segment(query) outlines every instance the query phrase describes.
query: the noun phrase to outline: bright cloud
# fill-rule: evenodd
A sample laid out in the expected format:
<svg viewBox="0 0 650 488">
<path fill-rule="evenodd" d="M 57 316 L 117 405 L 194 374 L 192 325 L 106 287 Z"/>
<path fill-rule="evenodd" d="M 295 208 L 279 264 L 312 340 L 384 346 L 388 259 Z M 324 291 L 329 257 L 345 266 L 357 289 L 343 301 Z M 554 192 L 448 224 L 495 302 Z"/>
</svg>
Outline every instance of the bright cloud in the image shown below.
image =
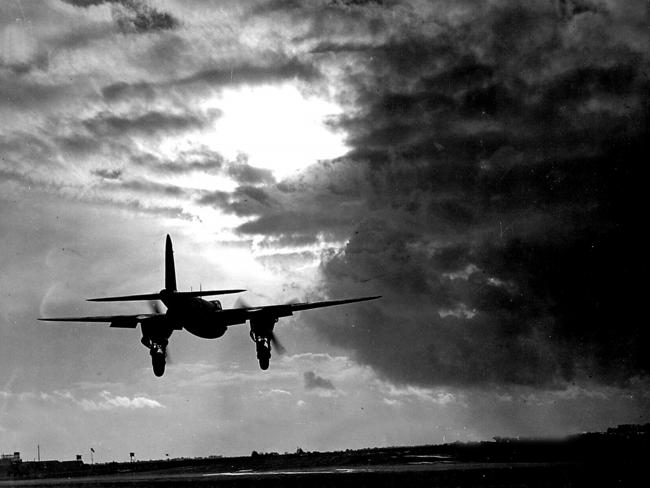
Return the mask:
<svg viewBox="0 0 650 488">
<path fill-rule="evenodd" d="M 55 394 L 60 398 L 70 401 L 79 406 L 86 411 L 126 409 L 130 410 L 134 409 L 153 408 L 165 408 L 160 402 L 142 395 L 127 396 L 115 395 L 105 390 L 98 393 L 95 397 L 87 398 L 77 398 L 71 391 L 56 391 Z"/>
<path fill-rule="evenodd" d="M 343 155 L 347 149 L 343 141 L 343 134 L 334 132 L 326 126 L 327 119 L 341 114 L 342 109 L 335 104 L 314 96 L 305 96 L 295 85 L 285 84 L 277 86 L 272 85 L 224 90 L 216 100 L 209 102 L 220 109 L 223 114 L 215 123 L 213 133 L 207 134 L 204 142 L 231 159 L 235 160 L 239 152 L 247 155 L 251 165 L 272 170 L 277 179 L 282 179 L 320 160 L 331 159 Z"/>
</svg>

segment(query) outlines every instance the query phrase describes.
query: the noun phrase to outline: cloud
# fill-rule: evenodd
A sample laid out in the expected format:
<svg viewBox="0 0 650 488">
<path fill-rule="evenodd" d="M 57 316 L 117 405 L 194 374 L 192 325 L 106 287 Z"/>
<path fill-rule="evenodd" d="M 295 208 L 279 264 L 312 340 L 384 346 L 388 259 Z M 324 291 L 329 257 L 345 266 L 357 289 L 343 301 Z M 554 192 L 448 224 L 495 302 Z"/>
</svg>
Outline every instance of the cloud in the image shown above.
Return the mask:
<svg viewBox="0 0 650 488">
<path fill-rule="evenodd" d="M 308 371 L 303 374 L 305 388 L 308 390 L 317 389 L 334 390 L 335 388 L 331 380 L 322 377 L 317 375 L 312 371 Z"/>
<path fill-rule="evenodd" d="M 649 60 L 640 1 L 629 7 L 575 2 L 567 16 L 567 4 L 493 2 L 467 8 L 421 8 L 417 17 L 393 4 L 357 12 L 364 19 L 394 15 L 389 27 L 347 36 L 336 30 L 346 22 L 341 18 L 324 29 L 316 23 L 300 40 L 324 56 L 324 42 L 346 56 L 349 68 L 341 73 L 346 89 L 341 102 L 352 108 L 332 124 L 346 131 L 351 152 L 344 158 L 311 168 L 302 175 L 259 190 L 258 196 L 237 210 L 256 217 L 237 228 L 241 234 L 261 236 L 281 246 L 315 241 L 324 235 L 348 241 L 343 249 L 324 255 L 322 294 L 329 296 L 384 295 L 383 300 L 306 318 L 320 335 L 393 381 L 424 386 L 466 386 L 525 385 L 561 389 L 574 379 L 592 377 L 606 384 L 625 384 L 636 375 L 647 375 L 650 363 L 641 346 L 649 338 L 638 309 L 639 294 L 628 275 L 642 259 L 633 244 L 639 206 L 637 173 L 647 151 L 647 79 L 642 73 Z M 276 2 L 274 15 L 311 20 L 333 6 L 299 9 Z"/>
<path fill-rule="evenodd" d="M 91 172 L 95 175 L 102 178 L 110 180 L 119 180 L 122 175 L 122 171 L 115 169 L 110 170 L 108 169 L 98 169 Z"/>
<path fill-rule="evenodd" d="M 70 402 L 78 406 L 85 411 L 125 409 L 130 410 L 148 408 L 165 408 L 160 402 L 143 395 L 135 395 L 131 397 L 127 396 L 115 395 L 106 390 L 101 391 L 91 398 L 78 398 L 72 391 L 66 390 L 57 390 L 51 393 L 45 392 L 36 393 L 34 392 L 27 392 L 15 393 L 0 390 L 0 398 L 9 399 L 16 399 L 20 401 L 28 400 L 53 403 L 66 402 Z"/>
<path fill-rule="evenodd" d="M 160 133 L 175 133 L 195 129 L 200 129 L 210 121 L 211 117 L 203 117 L 193 114 L 172 114 L 153 111 L 138 115 L 119 116 L 111 113 L 101 113 L 88 120 L 83 121 L 83 125 L 94 137 L 112 137 L 136 134 L 150 136 Z"/>
<path fill-rule="evenodd" d="M 216 174 L 223 171 L 223 167 L 225 163 L 223 156 L 207 148 L 198 147 L 191 150 L 180 152 L 175 159 L 162 158 L 154 154 L 142 152 L 132 154 L 130 158 L 130 162 L 137 166 L 145 168 L 159 174 L 166 174 L 173 175 L 186 174 L 194 172 L 199 172 Z"/>
<path fill-rule="evenodd" d="M 142 0 L 62 0 L 74 6 L 85 8 L 108 4 L 112 5 L 112 15 L 119 28 L 126 32 L 146 32 L 173 29 L 179 27 L 179 21 L 173 16 L 170 13 L 158 10 L 150 6 Z"/>
<path fill-rule="evenodd" d="M 244 184 L 266 184 L 273 183 L 275 179 L 271 170 L 263 168 L 258 168 L 250 165 L 244 161 L 238 161 L 228 165 L 225 173 L 239 183 Z"/>
<path fill-rule="evenodd" d="M 249 371 L 241 370 L 234 368 L 222 369 L 212 364 L 200 363 L 183 363 L 170 365 L 169 373 L 176 374 L 179 379 L 179 386 L 185 387 L 190 386 L 213 387 L 217 386 L 250 384 L 254 385 L 261 382 L 264 383 L 270 380 L 278 381 L 295 378 L 295 373 L 282 368 L 276 368 L 264 377 L 260 376 L 257 369 Z"/>
<path fill-rule="evenodd" d="M 171 76 L 158 82 L 145 82 L 141 81 L 133 82 L 118 81 L 102 87 L 102 95 L 107 102 L 114 102 L 136 100 L 152 101 L 157 99 L 176 98 L 180 95 L 195 98 L 211 94 L 223 88 L 237 86 L 270 84 L 288 80 L 298 80 L 316 83 L 322 76 L 316 65 L 308 60 L 289 56 L 283 53 L 270 51 L 265 53 L 261 53 L 253 59 L 246 59 L 247 53 L 242 53 L 242 59 L 236 59 L 228 63 L 228 67 L 217 67 L 211 66 L 204 69 L 196 69 L 192 72 L 184 76 Z"/>
<path fill-rule="evenodd" d="M 65 84 L 57 84 L 42 83 L 37 81 L 13 79 L 10 77 L 2 77 L 0 80 L 0 105 L 9 108 L 41 108 L 57 104 L 63 98 L 70 95 L 71 89 L 69 85 Z"/>
<path fill-rule="evenodd" d="M 107 391 L 103 391 L 98 395 L 100 399 L 87 399 L 75 400 L 83 409 L 88 411 L 103 410 L 126 409 L 159 408 L 165 408 L 162 404 L 155 400 L 142 396 L 134 396 L 130 398 L 125 396 L 114 395 Z"/>
<path fill-rule="evenodd" d="M 382 384 L 382 389 L 389 398 L 385 399 L 389 405 L 394 405 L 405 400 L 415 400 L 427 403 L 432 403 L 441 405 L 445 405 L 451 403 L 455 403 L 461 405 L 465 405 L 465 400 L 461 394 L 441 389 L 430 389 L 411 386 L 403 387 L 399 387 L 389 384 Z"/>
</svg>

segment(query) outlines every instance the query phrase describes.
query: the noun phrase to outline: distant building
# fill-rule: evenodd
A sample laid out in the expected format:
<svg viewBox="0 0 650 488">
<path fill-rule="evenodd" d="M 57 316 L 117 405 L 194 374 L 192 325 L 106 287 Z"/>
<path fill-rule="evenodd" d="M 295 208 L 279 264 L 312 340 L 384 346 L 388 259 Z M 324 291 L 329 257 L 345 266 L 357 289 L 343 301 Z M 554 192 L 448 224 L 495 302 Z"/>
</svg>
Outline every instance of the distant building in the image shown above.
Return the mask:
<svg viewBox="0 0 650 488">
<path fill-rule="evenodd" d="M 8 465 L 13 463 L 17 463 L 21 462 L 20 453 L 21 452 L 15 452 L 12 454 L 1 454 L 0 457 L 0 465 Z"/>
<path fill-rule="evenodd" d="M 616 427 L 610 428 L 607 429 L 606 434 L 612 436 L 612 435 L 616 436 L 631 437 L 641 436 L 650 434 L 650 424 L 639 425 L 635 424 L 623 424 Z"/>
</svg>

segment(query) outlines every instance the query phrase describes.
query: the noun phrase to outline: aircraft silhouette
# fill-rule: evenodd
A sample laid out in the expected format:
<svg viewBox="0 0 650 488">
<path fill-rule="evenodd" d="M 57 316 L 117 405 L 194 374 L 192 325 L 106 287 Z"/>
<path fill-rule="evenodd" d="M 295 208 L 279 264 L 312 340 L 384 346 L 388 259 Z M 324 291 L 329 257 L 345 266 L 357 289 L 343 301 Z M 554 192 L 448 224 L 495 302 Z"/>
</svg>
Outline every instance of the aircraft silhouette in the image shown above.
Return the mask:
<svg viewBox="0 0 650 488">
<path fill-rule="evenodd" d="M 229 326 L 250 323 L 250 337 L 256 345 L 257 359 L 262 370 L 268 370 L 272 344 L 278 352 L 282 352 L 283 348 L 273 333 L 274 326 L 280 317 L 292 316 L 293 312 L 377 299 L 381 296 L 373 296 L 339 300 L 224 309 L 218 300 L 207 301 L 199 297 L 243 292 L 245 289 L 233 289 L 181 292 L 177 290 L 171 237 L 167 234 L 165 250 L 165 287 L 159 293 L 97 298 L 87 300 L 97 302 L 149 300 L 154 313 L 145 314 L 47 318 L 38 318 L 43 321 L 86 322 L 101 322 L 110 323 L 110 327 L 123 328 L 135 328 L 140 324 L 142 334 L 141 343 L 150 349 L 154 374 L 159 377 L 164 374 L 167 354 L 166 348 L 173 331 L 184 329 L 196 336 L 207 339 L 214 339 L 223 336 Z M 160 299 L 167 308 L 166 312 L 161 312 L 156 301 Z"/>
</svg>

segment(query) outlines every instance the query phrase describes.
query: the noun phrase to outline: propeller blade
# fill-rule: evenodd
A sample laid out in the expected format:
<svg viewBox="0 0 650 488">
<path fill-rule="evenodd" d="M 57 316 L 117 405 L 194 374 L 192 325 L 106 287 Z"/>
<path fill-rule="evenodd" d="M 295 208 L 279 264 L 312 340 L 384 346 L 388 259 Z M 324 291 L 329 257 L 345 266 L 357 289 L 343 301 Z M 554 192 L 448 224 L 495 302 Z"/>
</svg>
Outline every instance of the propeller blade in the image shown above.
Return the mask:
<svg viewBox="0 0 650 488">
<path fill-rule="evenodd" d="M 252 307 L 248 301 L 244 298 L 240 296 L 236 300 L 233 306 L 233 308 L 252 308 Z"/>
<path fill-rule="evenodd" d="M 270 337 L 271 342 L 273 346 L 273 349 L 279 353 L 277 354 L 283 354 L 286 352 L 286 348 L 281 344 L 274 332 L 271 332 Z"/>
</svg>

